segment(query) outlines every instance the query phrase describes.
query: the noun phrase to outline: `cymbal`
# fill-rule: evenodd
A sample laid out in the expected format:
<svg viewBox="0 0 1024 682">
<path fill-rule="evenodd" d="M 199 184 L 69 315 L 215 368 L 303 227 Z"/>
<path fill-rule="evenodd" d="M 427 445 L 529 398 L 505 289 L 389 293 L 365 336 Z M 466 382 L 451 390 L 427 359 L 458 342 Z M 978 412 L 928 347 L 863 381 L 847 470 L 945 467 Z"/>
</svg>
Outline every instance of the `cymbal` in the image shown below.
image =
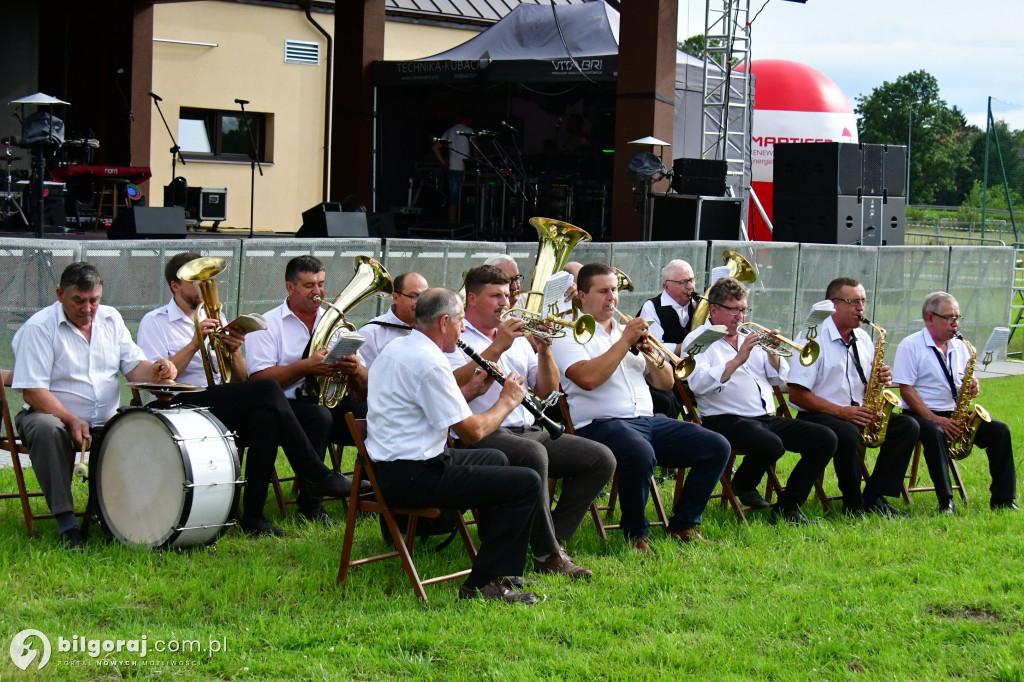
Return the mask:
<svg viewBox="0 0 1024 682">
<path fill-rule="evenodd" d="M 652 136 L 648 136 L 638 139 L 629 141 L 628 144 L 647 145 L 671 146 L 671 142 L 664 141 Z"/>
<path fill-rule="evenodd" d="M 40 92 L 39 92 L 11 101 L 10 104 L 32 104 L 36 105 L 57 104 L 68 105 L 69 103 L 47 94 Z"/>
<path fill-rule="evenodd" d="M 201 386 L 170 381 L 171 382 L 128 382 L 129 388 L 144 390 L 154 393 L 166 393 L 195 392 L 205 390 L 205 388 Z"/>
</svg>

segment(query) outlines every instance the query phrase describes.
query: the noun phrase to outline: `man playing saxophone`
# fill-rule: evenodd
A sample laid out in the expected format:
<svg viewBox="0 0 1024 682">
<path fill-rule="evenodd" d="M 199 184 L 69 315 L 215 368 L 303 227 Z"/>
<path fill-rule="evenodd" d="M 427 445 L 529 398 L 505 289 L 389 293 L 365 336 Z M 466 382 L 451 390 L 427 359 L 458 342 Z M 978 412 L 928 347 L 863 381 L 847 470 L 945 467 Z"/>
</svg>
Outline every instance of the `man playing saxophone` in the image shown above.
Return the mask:
<svg viewBox="0 0 1024 682">
<path fill-rule="evenodd" d="M 894 380 L 900 387 L 902 411 L 919 424 L 923 452 L 939 503 L 938 511 L 942 514 L 954 514 L 953 494 L 947 460 L 949 440 L 959 437 L 970 425 L 964 420 L 952 418 L 959 402 L 965 405 L 979 393 L 978 379 L 972 377 L 974 358 L 970 346 L 958 337 L 962 318 L 956 298 L 945 292 L 934 292 L 926 297 L 921 308 L 925 328 L 907 337 L 899 344 L 896 355 Z M 1004 422 L 979 420 L 974 444 L 986 450 L 992 479 L 990 505 L 992 509 L 1017 509 L 1015 502 L 1015 469 L 1010 430 Z"/>
<path fill-rule="evenodd" d="M 825 297 L 835 305 L 835 313 L 825 321 L 817 338 L 820 348 L 818 360 L 808 367 L 794 362 L 789 375 L 790 402 L 798 409 L 798 418 L 831 428 L 839 440 L 833 460 L 839 487 L 842 494 L 845 513 L 856 517 L 868 512 L 889 516 L 906 516 L 905 512 L 890 505 L 884 497 L 898 495 L 918 436 L 917 423 L 901 415 L 892 415 L 888 426 L 886 439 L 879 451 L 874 468 L 861 493 L 861 484 L 864 440 L 862 430 L 875 417 L 875 411 L 865 406 L 865 390 L 872 372 L 879 372 L 880 386 L 891 382 L 891 370 L 882 363 L 883 353 L 877 353 L 869 335 L 860 327 L 868 301 L 864 288 L 855 278 L 839 277 L 828 284 Z M 796 339 L 798 344 L 806 342 L 805 333 Z"/>
</svg>

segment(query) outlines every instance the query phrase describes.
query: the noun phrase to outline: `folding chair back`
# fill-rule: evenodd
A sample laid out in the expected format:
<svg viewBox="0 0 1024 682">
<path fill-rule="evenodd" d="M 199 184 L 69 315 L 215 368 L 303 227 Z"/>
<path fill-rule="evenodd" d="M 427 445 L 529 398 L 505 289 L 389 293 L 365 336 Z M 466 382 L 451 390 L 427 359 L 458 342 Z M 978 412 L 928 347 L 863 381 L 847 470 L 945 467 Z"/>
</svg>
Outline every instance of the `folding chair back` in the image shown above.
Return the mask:
<svg viewBox="0 0 1024 682">
<path fill-rule="evenodd" d="M 421 518 L 438 518 L 441 514 L 441 508 L 390 508 L 383 496 L 370 460 L 365 448 L 366 420 L 357 420 L 349 412 L 345 417 L 357 451 L 355 468 L 353 472 L 353 489 L 358 490 L 361 480 L 369 480 L 372 487 L 372 494 L 350 496 L 337 582 L 345 585 L 351 567 L 395 557 L 399 557 L 416 595 L 427 603 L 424 585 L 450 580 L 468 575 L 471 568 L 442 576 L 425 579 L 420 577 L 413 562 L 411 554 L 416 535 L 417 520 Z M 352 555 L 356 517 L 358 512 L 369 512 L 382 514 L 392 538 L 404 538 L 395 542 L 395 550 L 387 553 L 353 560 Z M 472 562 L 476 557 L 476 550 L 459 509 L 453 514 L 458 532 Z M 395 518 L 396 514 L 408 515 L 408 521 L 404 534 L 400 531 Z"/>
</svg>

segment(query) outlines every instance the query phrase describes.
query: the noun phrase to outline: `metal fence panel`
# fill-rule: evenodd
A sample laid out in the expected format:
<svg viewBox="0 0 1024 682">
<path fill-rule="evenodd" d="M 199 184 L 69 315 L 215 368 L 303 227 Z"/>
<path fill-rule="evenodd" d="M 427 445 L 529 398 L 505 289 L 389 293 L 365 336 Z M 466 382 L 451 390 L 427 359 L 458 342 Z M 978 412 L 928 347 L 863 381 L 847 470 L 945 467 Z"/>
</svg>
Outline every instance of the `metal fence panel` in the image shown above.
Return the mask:
<svg viewBox="0 0 1024 682">
<path fill-rule="evenodd" d="M 1013 247 L 960 247 L 951 249 L 948 284 L 946 290 L 956 298 L 965 321 L 961 326 L 962 335 L 981 352 L 995 326 L 1007 326 L 1007 312 L 1010 306 L 1014 281 L 1014 269 L 1015 253 Z"/>
<path fill-rule="evenodd" d="M 486 259 L 492 256 L 505 253 L 506 244 L 498 242 L 480 242 L 441 240 L 404 239 L 388 239 L 385 246 L 384 263 L 393 277 L 404 272 L 415 271 L 424 276 L 431 287 L 444 287 L 455 290 L 461 289 L 463 281 L 463 273 L 472 267 L 483 264 Z"/>
<path fill-rule="evenodd" d="M 877 275 L 875 288 L 867 292 L 872 302 L 867 315 L 875 324 L 885 329 L 887 333 L 885 357 L 888 363 L 893 363 L 897 346 L 902 339 L 921 328 L 920 304 L 929 292 L 941 290 L 945 287 L 948 273 L 949 247 L 941 246 L 918 246 L 914 247 L 886 247 L 878 249 Z"/>
<path fill-rule="evenodd" d="M 792 330 L 794 334 L 799 334 L 807 315 L 814 304 L 824 299 L 828 284 L 837 277 L 850 277 L 859 281 L 863 284 L 869 300 L 865 314 L 870 317 L 874 303 L 872 294 L 874 290 L 877 267 L 877 249 L 872 247 L 837 245 L 800 244 L 799 263 L 795 299 L 795 307 Z"/>
<path fill-rule="evenodd" d="M 779 329 L 783 335 L 789 336 L 793 334 L 794 318 L 794 296 L 797 273 L 799 250 L 797 244 L 781 243 L 733 241 L 713 241 L 710 246 L 707 259 L 708 287 L 712 268 L 723 265 L 723 253 L 728 250 L 737 252 L 753 265 L 757 273 L 757 281 L 747 285 L 749 290 L 748 306 L 755 310 L 749 319 L 771 329 Z M 797 316 L 802 323 L 807 310 L 799 310 Z"/>
<path fill-rule="evenodd" d="M 625 314 L 636 315 L 646 300 L 660 294 L 662 290 L 661 269 L 672 260 L 680 259 L 689 263 L 693 269 L 698 292 L 704 290 L 698 285 L 705 280 L 705 268 L 707 245 L 704 241 L 677 241 L 673 242 L 637 242 L 613 244 L 611 264 L 630 277 L 634 285 L 634 292 L 620 293 L 620 308 Z"/>
<path fill-rule="evenodd" d="M 341 293 L 354 274 L 354 261 L 357 256 L 366 255 L 381 260 L 381 242 L 377 239 L 354 238 L 350 239 L 297 239 L 253 240 L 245 242 L 242 249 L 239 294 L 240 311 L 247 313 L 263 313 L 279 305 L 286 297 L 285 272 L 288 261 L 299 255 L 313 255 L 325 264 L 325 295 L 329 301 Z M 357 328 L 378 314 L 379 303 L 374 300 L 358 305 L 347 318 Z"/>
</svg>

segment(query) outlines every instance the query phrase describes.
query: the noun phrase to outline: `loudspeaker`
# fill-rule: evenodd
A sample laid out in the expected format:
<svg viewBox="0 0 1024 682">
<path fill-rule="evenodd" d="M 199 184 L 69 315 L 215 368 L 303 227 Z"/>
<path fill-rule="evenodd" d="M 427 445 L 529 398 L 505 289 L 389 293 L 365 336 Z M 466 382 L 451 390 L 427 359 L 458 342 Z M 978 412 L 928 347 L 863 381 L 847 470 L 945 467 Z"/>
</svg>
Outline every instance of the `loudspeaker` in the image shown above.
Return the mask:
<svg viewBox="0 0 1024 682">
<path fill-rule="evenodd" d="M 117 218 L 113 223 L 108 231 L 108 239 L 122 239 L 143 238 L 148 239 L 171 238 L 186 238 L 185 211 L 181 206 L 156 207 L 133 206 L 127 209 L 121 209 Z"/>
<path fill-rule="evenodd" d="M 739 238 L 741 205 L 740 198 L 709 198 L 669 195 L 657 195 L 651 198 L 652 241 L 688 240 L 734 240 Z"/>
<path fill-rule="evenodd" d="M 681 194 L 707 196 L 724 196 L 726 191 L 727 162 L 723 160 L 691 158 L 681 158 L 673 160 L 673 168 L 672 189 Z"/>
<path fill-rule="evenodd" d="M 858 195 L 861 191 L 862 181 L 862 153 L 859 144 L 827 142 L 823 143 L 779 143 L 774 146 L 774 196 Z"/>
<path fill-rule="evenodd" d="M 340 203 L 332 202 L 326 202 L 317 205 L 307 210 L 302 213 L 303 223 L 300 229 L 296 232 L 296 237 L 305 238 L 346 237 L 369 237 L 366 213 L 360 212 L 343 212 Z"/>
<path fill-rule="evenodd" d="M 906 196 L 906 181 L 907 169 L 906 146 L 888 145 L 886 149 L 883 167 L 883 178 L 885 193 L 889 198 Z"/>
<path fill-rule="evenodd" d="M 881 230 L 881 245 L 905 245 L 906 201 L 905 197 L 898 197 L 889 195 L 882 207 Z"/>
<path fill-rule="evenodd" d="M 57 182 L 44 181 L 43 196 L 43 223 L 44 231 L 51 232 L 64 233 L 66 226 L 66 184 Z M 14 183 L 14 187 L 19 191 L 21 195 L 15 195 L 21 203 L 22 209 L 29 222 L 28 230 L 35 225 L 34 215 L 37 204 L 34 199 L 30 181 L 26 180 L 19 180 Z M 19 217 L 18 222 L 24 226 Z"/>
<path fill-rule="evenodd" d="M 390 238 L 397 236 L 397 229 L 394 214 L 390 212 L 378 212 L 369 215 L 368 225 L 369 233 L 369 237 Z"/>
<path fill-rule="evenodd" d="M 832 244 L 860 244 L 863 237 L 863 218 L 860 204 L 856 196 L 834 195 L 830 196 L 804 197 L 774 196 L 773 241 Z"/>
</svg>

